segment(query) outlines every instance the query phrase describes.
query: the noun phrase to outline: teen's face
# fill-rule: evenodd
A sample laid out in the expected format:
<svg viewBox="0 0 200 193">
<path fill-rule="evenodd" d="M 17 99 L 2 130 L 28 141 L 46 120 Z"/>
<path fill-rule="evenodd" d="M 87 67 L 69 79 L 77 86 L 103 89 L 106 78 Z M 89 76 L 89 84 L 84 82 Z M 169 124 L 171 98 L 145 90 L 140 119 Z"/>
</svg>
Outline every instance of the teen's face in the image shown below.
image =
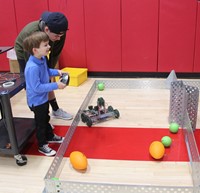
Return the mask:
<svg viewBox="0 0 200 193">
<path fill-rule="evenodd" d="M 45 30 L 45 31 L 49 38 L 52 42 L 59 41 L 64 34 L 65 33 L 61 34 L 56 34 L 50 31 L 48 27 L 46 25 Z"/>
<path fill-rule="evenodd" d="M 37 48 L 38 57 L 39 56 L 43 57 L 41 56 L 47 56 L 49 53 L 50 48 L 49 41 L 45 42 L 44 41 L 42 42 L 41 43 L 39 48 Z"/>
<path fill-rule="evenodd" d="M 57 41 L 59 41 L 64 34 L 56 34 L 52 32 L 49 31 L 48 35 L 50 40 L 54 42 Z"/>
</svg>

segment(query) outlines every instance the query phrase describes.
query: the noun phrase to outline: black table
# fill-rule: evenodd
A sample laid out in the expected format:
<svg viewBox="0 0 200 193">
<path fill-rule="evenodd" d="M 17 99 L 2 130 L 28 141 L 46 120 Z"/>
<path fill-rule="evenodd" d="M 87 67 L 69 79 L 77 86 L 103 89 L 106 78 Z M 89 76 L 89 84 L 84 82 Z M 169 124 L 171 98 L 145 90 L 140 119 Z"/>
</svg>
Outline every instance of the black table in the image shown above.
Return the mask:
<svg viewBox="0 0 200 193">
<path fill-rule="evenodd" d="M 10 50 L 14 48 L 13 46 L 7 46 L 1 47 L 0 45 L 0 54 L 1 54 Z"/>
<path fill-rule="evenodd" d="M 18 74 L 18 76 L 14 81 L 14 85 L 9 87 L 4 88 L 1 83 L 0 86 L 0 111 L 1 115 L 0 124 L 0 153 L 14 155 L 15 160 L 16 158 L 16 163 L 21 166 L 26 164 L 27 160 L 26 156 L 20 154 L 20 152 L 26 144 L 28 140 L 32 134 L 35 128 L 34 119 L 30 118 L 21 118 L 13 117 L 11 105 L 10 100 L 10 98 L 14 96 L 19 92 L 25 87 L 25 80 L 23 75 Z M 13 74 L 11 73 L 6 73 L 8 77 Z M 2 74 L 4 73 L 0 73 L 0 77 Z"/>
</svg>

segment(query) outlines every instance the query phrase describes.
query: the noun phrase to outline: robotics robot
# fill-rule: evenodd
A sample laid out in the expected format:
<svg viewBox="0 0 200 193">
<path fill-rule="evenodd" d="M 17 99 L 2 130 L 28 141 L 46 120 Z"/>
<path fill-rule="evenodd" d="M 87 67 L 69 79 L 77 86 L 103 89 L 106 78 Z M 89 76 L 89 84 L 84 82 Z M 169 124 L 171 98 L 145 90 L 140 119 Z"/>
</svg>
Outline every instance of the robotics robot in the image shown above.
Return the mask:
<svg viewBox="0 0 200 193">
<path fill-rule="evenodd" d="M 88 110 L 84 110 L 81 114 L 81 118 L 82 122 L 86 123 L 87 126 L 90 127 L 94 124 L 100 122 L 108 120 L 112 118 L 119 118 L 120 114 L 118 110 L 113 108 L 112 106 L 108 106 L 108 108 L 106 108 L 105 104 L 105 100 L 101 97 L 97 99 L 97 106 L 88 106 Z"/>
</svg>

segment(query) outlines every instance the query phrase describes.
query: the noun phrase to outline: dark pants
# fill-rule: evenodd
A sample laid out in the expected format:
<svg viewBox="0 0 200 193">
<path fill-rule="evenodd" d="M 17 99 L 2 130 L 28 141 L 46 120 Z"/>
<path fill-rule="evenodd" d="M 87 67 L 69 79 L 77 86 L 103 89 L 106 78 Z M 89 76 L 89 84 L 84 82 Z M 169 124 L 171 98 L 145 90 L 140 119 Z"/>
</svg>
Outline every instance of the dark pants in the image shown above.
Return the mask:
<svg viewBox="0 0 200 193">
<path fill-rule="evenodd" d="M 26 63 L 26 61 L 22 59 L 18 59 L 19 66 L 20 70 L 20 74 L 24 74 Z"/>
<path fill-rule="evenodd" d="M 35 107 L 31 107 L 30 109 L 34 112 L 34 116 L 36 124 L 36 135 L 38 142 L 39 147 L 43 146 L 44 145 L 49 143 L 47 141 L 52 139 L 54 135 L 52 128 L 49 122 L 50 121 L 49 110 L 49 102 L 47 102 L 43 104 Z"/>
</svg>

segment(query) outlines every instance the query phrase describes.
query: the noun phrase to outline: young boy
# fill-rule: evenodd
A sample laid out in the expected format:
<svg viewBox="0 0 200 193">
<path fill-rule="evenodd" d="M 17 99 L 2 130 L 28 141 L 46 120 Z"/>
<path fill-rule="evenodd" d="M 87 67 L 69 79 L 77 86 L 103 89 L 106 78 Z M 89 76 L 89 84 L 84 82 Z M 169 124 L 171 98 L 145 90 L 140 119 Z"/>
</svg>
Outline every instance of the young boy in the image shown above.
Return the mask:
<svg viewBox="0 0 200 193">
<path fill-rule="evenodd" d="M 47 145 L 50 143 L 63 143 L 64 138 L 53 133 L 52 128 L 50 124 L 48 93 L 54 90 L 59 89 L 63 89 L 67 86 L 60 81 L 50 83 L 49 80 L 51 76 L 55 76 L 62 75 L 62 71 L 56 69 L 52 69 L 48 68 L 46 58 L 49 52 L 50 48 L 49 42 L 49 38 L 46 33 L 39 31 L 41 32 L 35 32 L 30 35 L 24 39 L 23 44 L 24 50 L 31 54 L 27 62 L 25 69 L 26 91 L 28 107 L 34 112 L 34 116 L 36 124 L 36 135 L 38 142 L 38 151 L 43 154 L 47 156 L 52 156 L 56 154 L 56 151 L 52 149 Z"/>
</svg>

